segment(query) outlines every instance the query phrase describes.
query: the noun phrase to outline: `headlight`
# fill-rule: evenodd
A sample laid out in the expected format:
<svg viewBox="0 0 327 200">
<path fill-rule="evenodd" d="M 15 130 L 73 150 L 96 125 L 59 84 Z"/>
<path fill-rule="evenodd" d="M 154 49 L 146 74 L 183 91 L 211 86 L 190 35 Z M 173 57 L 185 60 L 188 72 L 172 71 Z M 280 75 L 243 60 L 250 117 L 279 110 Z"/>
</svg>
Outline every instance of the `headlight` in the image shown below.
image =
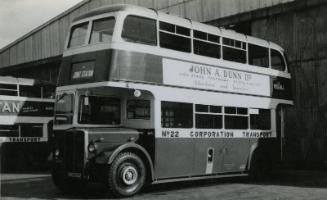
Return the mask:
<svg viewBox="0 0 327 200">
<path fill-rule="evenodd" d="M 94 153 L 97 149 L 96 143 L 95 145 L 92 141 L 88 146 L 88 149 L 89 153 Z"/>
<path fill-rule="evenodd" d="M 59 148 L 58 150 L 57 148 L 54 152 L 54 154 L 57 158 L 59 156 L 60 152 Z"/>
</svg>

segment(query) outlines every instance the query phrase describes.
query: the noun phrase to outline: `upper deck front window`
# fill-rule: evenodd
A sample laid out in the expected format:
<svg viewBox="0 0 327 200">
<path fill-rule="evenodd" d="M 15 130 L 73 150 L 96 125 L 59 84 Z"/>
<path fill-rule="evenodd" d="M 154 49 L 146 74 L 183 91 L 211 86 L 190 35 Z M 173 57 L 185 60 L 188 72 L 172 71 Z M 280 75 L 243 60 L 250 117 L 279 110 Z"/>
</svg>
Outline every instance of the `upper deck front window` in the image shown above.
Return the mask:
<svg viewBox="0 0 327 200">
<path fill-rule="evenodd" d="M 281 71 L 285 71 L 286 66 L 283 56 L 279 51 L 272 49 L 271 50 L 271 65 L 272 69 L 280 70 Z"/>
<path fill-rule="evenodd" d="M 250 65 L 254 65 L 256 66 L 268 68 L 269 66 L 269 49 L 265 47 L 260 46 L 252 44 L 249 44 L 248 47 L 248 55 L 249 63 Z"/>
<path fill-rule="evenodd" d="M 112 39 L 113 32 L 114 30 L 115 20 L 113 17 L 109 17 L 111 18 L 108 18 L 96 20 L 93 23 L 91 37 L 90 42 L 91 44 L 95 43 L 106 42 L 110 42 Z"/>
<path fill-rule="evenodd" d="M 157 37 L 156 22 L 154 19 L 150 19 L 142 17 L 134 16 L 129 16 L 125 19 L 124 23 L 122 35 L 122 38 L 126 40 L 127 41 L 144 44 L 151 45 L 156 45 L 157 43 Z"/>
<path fill-rule="evenodd" d="M 71 47 L 81 46 L 85 44 L 86 37 L 87 35 L 88 23 L 81 23 L 83 24 L 79 24 L 72 27 L 71 34 L 68 47 L 70 48 Z"/>
</svg>

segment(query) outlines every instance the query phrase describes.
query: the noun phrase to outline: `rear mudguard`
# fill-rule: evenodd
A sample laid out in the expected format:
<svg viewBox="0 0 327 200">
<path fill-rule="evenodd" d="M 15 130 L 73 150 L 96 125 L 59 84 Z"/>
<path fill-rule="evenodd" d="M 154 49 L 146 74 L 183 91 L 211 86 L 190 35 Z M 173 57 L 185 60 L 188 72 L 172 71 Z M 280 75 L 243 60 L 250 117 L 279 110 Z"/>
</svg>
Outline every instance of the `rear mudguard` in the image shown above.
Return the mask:
<svg viewBox="0 0 327 200">
<path fill-rule="evenodd" d="M 257 141 L 256 143 L 252 144 L 250 148 L 249 159 L 248 157 L 247 166 L 247 171 L 249 171 L 251 167 L 251 162 L 256 150 L 257 150 L 258 146 L 258 145 Z"/>
</svg>

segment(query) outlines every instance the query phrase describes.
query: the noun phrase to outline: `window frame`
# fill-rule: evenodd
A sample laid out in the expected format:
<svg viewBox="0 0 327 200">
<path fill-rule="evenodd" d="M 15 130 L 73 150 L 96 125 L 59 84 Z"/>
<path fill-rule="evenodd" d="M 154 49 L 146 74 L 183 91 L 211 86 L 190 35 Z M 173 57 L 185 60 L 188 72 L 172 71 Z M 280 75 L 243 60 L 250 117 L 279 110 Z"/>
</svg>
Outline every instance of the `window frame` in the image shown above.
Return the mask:
<svg viewBox="0 0 327 200">
<path fill-rule="evenodd" d="M 258 110 L 258 113 L 254 114 L 249 113 L 249 122 L 250 124 L 249 129 L 252 130 L 256 130 L 271 131 L 272 129 L 272 109 L 266 108 L 265 109 L 259 108 L 254 108 Z M 269 128 L 256 128 L 263 125 L 261 124 L 258 124 L 258 122 L 261 123 L 260 118 L 262 118 L 262 116 L 260 116 L 260 111 L 263 112 L 268 112 L 269 124 Z M 253 123 L 257 122 L 257 124 L 253 124 Z M 252 129 L 252 126 L 256 126 L 258 127 L 253 127 Z M 261 114 L 265 114 L 267 113 L 263 113 Z M 255 118 L 259 118 L 259 120 L 257 119 Z M 254 117 L 254 119 L 251 118 Z"/>
<path fill-rule="evenodd" d="M 158 20 L 158 34 L 159 40 L 158 44 L 160 48 L 172 50 L 185 53 L 192 53 L 193 51 L 193 41 L 192 28 L 188 28 L 183 26 L 181 26 L 167 22 Z M 187 49 L 188 51 L 183 50 L 179 50 L 171 48 L 163 47 L 161 44 L 161 33 L 162 33 L 176 37 L 181 37 L 185 39 L 189 39 L 189 49 Z M 169 30 L 164 30 L 160 28 L 161 23 L 164 24 L 166 24 L 174 26 L 174 32 L 168 31 Z M 184 28 L 189 30 L 189 35 L 185 35 L 183 34 L 177 33 L 177 27 L 179 27 Z"/>
<path fill-rule="evenodd" d="M 67 43 L 67 49 L 77 48 L 89 44 L 89 41 L 88 43 L 90 36 L 91 23 L 88 19 L 87 21 L 85 21 L 78 23 L 72 25 L 69 30 L 70 31 Z M 76 27 L 84 24 L 87 24 L 86 34 L 84 39 L 84 43 L 80 45 L 77 45 L 71 46 L 71 40 L 73 35 L 73 31 L 74 27 Z"/>
<path fill-rule="evenodd" d="M 86 96 L 85 94 L 82 94 L 78 95 L 78 100 L 77 104 L 78 108 L 75 112 L 76 112 L 77 124 L 81 125 L 90 126 L 88 125 L 95 126 L 110 126 L 114 127 L 121 126 L 122 122 L 122 113 L 123 113 L 122 109 L 123 107 L 122 102 L 123 102 L 121 98 L 114 96 L 100 95 L 94 94 L 96 95 L 91 95 L 88 97 L 98 97 L 107 98 L 118 99 L 120 104 L 119 105 L 119 123 L 115 124 L 96 123 L 81 123 L 81 122 L 80 118 L 82 113 L 80 112 L 82 107 L 81 102 L 82 104 L 81 98 Z"/>
<path fill-rule="evenodd" d="M 93 43 L 91 42 L 92 38 L 93 30 L 94 26 L 94 22 L 100 21 L 103 20 L 112 19 L 110 18 L 114 19 L 113 31 L 111 37 L 113 38 L 114 33 L 115 29 L 115 28 L 117 21 L 115 16 L 106 16 L 108 17 L 99 18 L 91 20 L 90 25 L 90 32 L 88 37 L 88 41 L 87 44 L 92 44 L 90 45 L 105 43 L 109 43 L 109 41 L 99 42 L 95 42 Z"/>
<path fill-rule="evenodd" d="M 19 84 L 2 83 L 0 83 L 0 96 L 19 96 Z"/>
<path fill-rule="evenodd" d="M 126 119 L 129 120 L 150 120 L 151 118 L 151 100 L 147 99 L 127 99 L 126 102 Z M 128 115 L 129 110 L 128 109 L 128 105 L 129 101 L 140 101 L 147 102 L 149 107 L 148 106 L 149 112 L 149 114 L 147 118 L 145 116 L 144 118 L 138 117 L 130 118 Z"/>
<path fill-rule="evenodd" d="M 152 46 L 158 46 L 159 40 L 158 31 L 159 33 L 158 28 L 158 20 L 156 19 L 151 18 L 137 15 L 130 14 L 132 15 L 129 15 L 125 16 L 121 26 L 121 32 L 120 37 L 123 41 L 128 42 L 135 44 L 140 44 Z M 124 26 L 125 22 L 128 17 L 132 17 L 150 20 L 153 20 L 155 23 L 155 44 L 152 44 L 143 42 L 139 42 L 129 41 L 125 39 L 123 35 L 124 31 Z"/>
<path fill-rule="evenodd" d="M 248 42 L 247 42 L 240 40 L 226 37 L 222 37 L 221 40 L 221 57 L 223 60 L 237 63 L 242 64 L 248 64 Z M 225 59 L 225 53 L 224 49 L 227 48 L 234 50 L 241 51 L 246 54 L 244 55 L 245 61 L 243 62 L 241 62 L 234 60 Z M 225 42 L 226 40 L 230 41 L 234 44 L 226 44 Z M 236 44 L 238 42 L 240 42 L 240 47 L 237 47 Z"/>
<path fill-rule="evenodd" d="M 70 125 L 74 124 L 75 116 L 74 116 L 76 111 L 74 110 L 76 109 L 75 106 L 76 105 L 75 98 L 76 94 L 74 93 L 62 93 L 56 95 L 55 100 L 56 102 L 54 108 L 54 124 L 57 125 Z M 65 109 L 63 114 L 62 111 L 64 110 L 60 110 L 60 113 L 58 113 L 58 106 L 60 102 L 66 98 L 66 96 L 69 97 L 71 102 L 70 103 L 71 107 L 69 112 L 66 110 Z M 60 115 L 64 115 L 67 119 L 64 123 L 57 123 L 61 121 L 63 120 L 57 120 L 58 117 L 60 117 Z M 62 98 L 61 95 L 64 95 Z M 60 98 L 61 96 L 61 99 L 57 99 Z"/>
<path fill-rule="evenodd" d="M 262 45 L 252 43 L 248 43 L 247 47 L 248 57 L 247 55 L 248 63 L 249 65 L 263 68 L 268 68 L 268 70 L 271 66 L 269 65 L 271 64 L 270 61 L 271 60 L 270 55 L 270 48 L 265 46 L 260 46 Z M 251 46 L 255 47 L 256 48 L 265 48 L 267 51 L 267 65 L 265 66 L 253 64 L 250 63 L 250 59 L 251 61 L 250 56 L 251 56 L 250 51 Z M 260 59 L 262 59 L 261 57 Z"/>
<path fill-rule="evenodd" d="M 250 126 L 249 123 L 250 121 L 249 108 L 245 107 L 226 106 L 224 106 L 223 109 L 223 117 L 224 123 L 223 125 L 224 129 L 229 130 L 249 130 Z M 226 117 L 246 117 L 247 119 L 247 124 L 246 122 L 247 127 L 245 128 L 226 128 Z M 235 109 L 235 113 L 230 113 L 226 112 L 226 108 L 227 109 L 231 108 L 229 109 Z M 240 108 L 241 109 L 246 109 L 247 111 L 247 113 L 245 114 L 239 113 Z"/>
<path fill-rule="evenodd" d="M 160 102 L 161 107 L 160 111 L 161 115 L 160 117 L 161 121 L 160 126 L 162 128 L 168 128 L 185 129 L 190 129 L 194 128 L 194 105 L 193 103 L 183 102 L 179 102 L 162 100 Z M 173 109 L 169 107 L 163 108 L 163 103 L 174 104 L 175 107 L 173 108 L 178 108 L 176 106 L 176 104 L 184 104 L 185 108 L 186 106 L 190 106 L 190 114 L 188 119 L 184 121 L 185 122 L 189 121 L 190 124 L 182 125 L 184 126 L 179 127 L 175 125 L 176 122 L 174 122 L 173 121 L 174 125 L 170 126 L 165 126 L 165 119 L 170 119 L 172 118 L 176 121 L 177 117 L 173 116 L 166 116 L 166 114 L 162 111 L 165 111 L 171 109 Z M 179 112 L 181 112 L 180 110 Z M 171 123 L 170 121 L 169 123 Z M 163 110 L 164 109 L 166 110 Z M 175 113 L 174 114 L 175 116 Z"/>
<path fill-rule="evenodd" d="M 282 72 L 287 72 L 287 68 L 288 68 L 286 60 L 284 53 L 278 50 L 273 48 L 269 48 L 269 59 L 270 69 L 276 70 Z M 283 63 L 283 70 L 277 69 L 273 67 L 272 62 L 272 53 L 273 51 L 277 52 L 280 55 L 282 63 Z"/>
<path fill-rule="evenodd" d="M 223 106 L 214 105 L 204 104 L 194 104 L 194 128 L 199 129 L 216 129 L 220 130 L 224 128 L 224 119 Z M 207 117 L 211 117 L 212 122 L 216 120 L 217 116 L 219 116 L 221 121 L 220 122 L 221 127 L 203 127 L 205 128 L 198 127 L 198 120 L 197 122 L 198 117 L 202 117 L 201 116 Z M 220 108 L 220 112 L 212 112 L 212 107 Z M 200 110 L 201 106 L 202 108 L 207 107 L 206 111 Z M 213 126 L 217 125 L 214 123 L 215 124 L 210 124 Z"/>
<path fill-rule="evenodd" d="M 38 85 L 24 85 L 20 84 L 19 87 L 19 95 L 20 97 L 37 98 L 43 98 L 43 87 Z M 34 95 L 35 90 L 39 90 L 38 91 L 38 95 Z M 34 90 L 34 91 L 30 92 L 32 91 L 28 91 L 25 89 L 30 89 Z M 24 93 L 29 95 L 23 95 L 22 92 L 26 92 Z M 30 94 L 34 94 L 32 95 Z"/>
</svg>

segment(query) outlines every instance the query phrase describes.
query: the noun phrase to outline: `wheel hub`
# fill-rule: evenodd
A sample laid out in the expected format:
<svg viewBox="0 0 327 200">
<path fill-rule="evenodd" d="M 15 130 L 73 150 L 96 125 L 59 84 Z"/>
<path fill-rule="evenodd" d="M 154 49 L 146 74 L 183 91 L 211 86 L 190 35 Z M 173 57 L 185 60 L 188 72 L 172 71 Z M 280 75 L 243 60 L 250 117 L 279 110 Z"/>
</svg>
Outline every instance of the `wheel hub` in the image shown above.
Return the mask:
<svg viewBox="0 0 327 200">
<path fill-rule="evenodd" d="M 122 174 L 121 174 L 123 182 L 127 185 L 131 185 L 135 183 L 136 182 L 138 178 L 138 174 L 136 169 L 132 166 L 127 166 L 122 169 Z"/>
</svg>

